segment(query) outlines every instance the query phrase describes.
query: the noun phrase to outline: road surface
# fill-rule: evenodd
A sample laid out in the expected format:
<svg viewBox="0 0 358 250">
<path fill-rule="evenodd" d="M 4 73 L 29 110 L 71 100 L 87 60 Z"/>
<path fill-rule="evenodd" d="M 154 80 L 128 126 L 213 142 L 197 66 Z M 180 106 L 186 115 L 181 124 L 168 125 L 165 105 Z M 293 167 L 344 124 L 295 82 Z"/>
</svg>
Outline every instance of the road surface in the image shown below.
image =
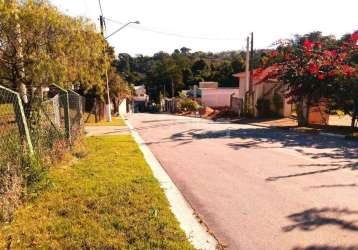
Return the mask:
<svg viewBox="0 0 358 250">
<path fill-rule="evenodd" d="M 230 249 L 257 250 L 281 249 L 308 250 L 349 250 L 358 249 L 358 142 L 316 135 L 301 134 L 288 131 L 265 128 L 243 124 L 221 124 L 199 119 L 160 114 L 135 114 L 128 116 L 129 121 L 149 146 L 186 199 L 218 239 Z"/>
</svg>

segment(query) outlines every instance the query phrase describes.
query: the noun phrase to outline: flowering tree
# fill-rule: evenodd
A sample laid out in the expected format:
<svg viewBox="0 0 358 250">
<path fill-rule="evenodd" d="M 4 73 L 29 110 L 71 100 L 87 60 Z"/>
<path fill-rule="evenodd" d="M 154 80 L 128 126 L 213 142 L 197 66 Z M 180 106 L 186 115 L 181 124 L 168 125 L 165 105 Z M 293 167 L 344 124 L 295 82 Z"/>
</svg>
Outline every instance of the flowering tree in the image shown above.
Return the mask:
<svg viewBox="0 0 358 250">
<path fill-rule="evenodd" d="M 358 115 L 358 93 L 357 70 L 357 41 L 358 33 L 356 32 L 339 41 L 330 36 L 323 37 L 320 32 L 316 32 L 303 36 L 298 36 L 294 39 L 289 41 L 280 41 L 276 50 L 271 53 L 269 63 L 279 65 L 279 77 L 287 87 L 287 94 L 297 105 L 298 121 L 300 125 L 305 125 L 307 121 L 309 107 L 323 98 L 329 100 L 330 108 L 339 109 L 352 116 L 352 125 L 353 127 Z"/>
</svg>

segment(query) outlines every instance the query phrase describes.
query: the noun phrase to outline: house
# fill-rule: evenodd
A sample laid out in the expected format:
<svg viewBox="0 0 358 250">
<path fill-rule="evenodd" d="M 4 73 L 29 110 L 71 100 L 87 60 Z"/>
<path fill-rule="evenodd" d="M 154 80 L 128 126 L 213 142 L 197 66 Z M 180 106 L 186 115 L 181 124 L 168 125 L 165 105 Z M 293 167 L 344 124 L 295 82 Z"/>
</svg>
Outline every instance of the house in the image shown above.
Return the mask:
<svg viewBox="0 0 358 250">
<path fill-rule="evenodd" d="M 255 108 L 254 113 L 255 116 L 258 116 L 259 112 L 256 107 L 257 101 L 261 98 L 268 100 L 270 100 L 270 110 L 272 110 L 284 117 L 290 117 L 293 110 L 293 105 L 289 101 L 289 100 L 286 96 L 286 91 L 283 84 L 275 77 L 275 73 L 278 69 L 278 66 L 269 66 L 271 67 L 255 69 L 253 72 L 253 87 Z M 240 84 L 239 91 L 239 98 L 245 99 L 245 95 L 248 91 L 246 81 L 246 72 L 241 72 L 232 75 L 239 80 Z M 277 111 L 275 105 L 277 101 L 281 101 L 281 108 Z"/>
<path fill-rule="evenodd" d="M 216 107 L 230 107 L 231 101 L 231 96 L 233 95 L 238 96 L 239 94 L 239 88 L 233 88 L 219 87 L 217 82 L 200 82 L 199 85 L 199 96 L 201 96 L 201 103 L 203 106 Z"/>
<path fill-rule="evenodd" d="M 146 89 L 144 85 L 140 85 L 138 86 L 133 86 L 135 94 L 134 92 L 135 97 L 136 96 L 146 96 Z"/>
<path fill-rule="evenodd" d="M 146 89 L 144 85 L 140 85 L 138 86 L 133 86 L 134 90 L 133 103 L 133 108 L 134 112 L 144 112 L 147 108 L 149 101 L 149 97 L 146 93 Z"/>
</svg>

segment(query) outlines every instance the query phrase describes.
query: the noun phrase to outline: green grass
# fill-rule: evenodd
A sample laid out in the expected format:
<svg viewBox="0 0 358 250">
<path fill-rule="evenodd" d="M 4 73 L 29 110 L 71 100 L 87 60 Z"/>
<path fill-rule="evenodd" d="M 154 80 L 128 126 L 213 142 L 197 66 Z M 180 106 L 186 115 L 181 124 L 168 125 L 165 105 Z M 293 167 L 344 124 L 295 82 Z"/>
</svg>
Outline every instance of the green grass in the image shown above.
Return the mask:
<svg viewBox="0 0 358 250">
<path fill-rule="evenodd" d="M 66 164 L 52 168 L 49 174 L 49 178 L 51 185 L 36 198 L 26 204 L 15 213 L 13 222 L 1 225 L 0 232 L 0 249 L 25 249 L 29 248 L 44 249 L 193 249 L 170 210 L 169 205 L 159 184 L 153 176 L 138 147 L 130 135 L 123 135 L 119 136 L 91 137 L 85 139 L 84 146 L 87 152 L 80 152 L 75 155 L 83 157 L 72 159 L 72 164 Z"/>
<path fill-rule="evenodd" d="M 125 123 L 122 118 L 118 117 L 112 117 L 112 122 L 102 121 L 96 123 L 94 120 L 90 119 L 91 120 L 90 122 L 86 122 L 86 126 L 126 126 Z"/>
</svg>

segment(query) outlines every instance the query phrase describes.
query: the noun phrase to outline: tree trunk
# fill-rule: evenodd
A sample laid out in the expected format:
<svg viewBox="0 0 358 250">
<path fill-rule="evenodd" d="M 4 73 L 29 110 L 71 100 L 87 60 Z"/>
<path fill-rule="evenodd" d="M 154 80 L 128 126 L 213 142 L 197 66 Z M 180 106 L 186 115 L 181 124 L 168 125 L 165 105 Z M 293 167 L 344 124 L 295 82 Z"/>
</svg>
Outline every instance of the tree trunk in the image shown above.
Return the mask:
<svg viewBox="0 0 358 250">
<path fill-rule="evenodd" d="M 119 98 L 118 97 L 114 97 L 112 101 L 113 102 L 114 112 L 115 114 L 119 112 Z"/>
<path fill-rule="evenodd" d="M 358 101 L 354 101 L 354 105 L 353 110 L 351 124 L 351 129 L 353 130 L 355 127 L 356 122 L 358 114 Z"/>
<path fill-rule="evenodd" d="M 172 99 L 175 95 L 175 89 L 173 79 L 171 79 L 171 83 L 172 93 Z"/>
<path fill-rule="evenodd" d="M 309 109 L 307 104 L 304 99 L 302 99 L 298 101 L 297 106 L 297 116 L 298 126 L 307 126 L 308 122 L 308 117 Z"/>
</svg>

